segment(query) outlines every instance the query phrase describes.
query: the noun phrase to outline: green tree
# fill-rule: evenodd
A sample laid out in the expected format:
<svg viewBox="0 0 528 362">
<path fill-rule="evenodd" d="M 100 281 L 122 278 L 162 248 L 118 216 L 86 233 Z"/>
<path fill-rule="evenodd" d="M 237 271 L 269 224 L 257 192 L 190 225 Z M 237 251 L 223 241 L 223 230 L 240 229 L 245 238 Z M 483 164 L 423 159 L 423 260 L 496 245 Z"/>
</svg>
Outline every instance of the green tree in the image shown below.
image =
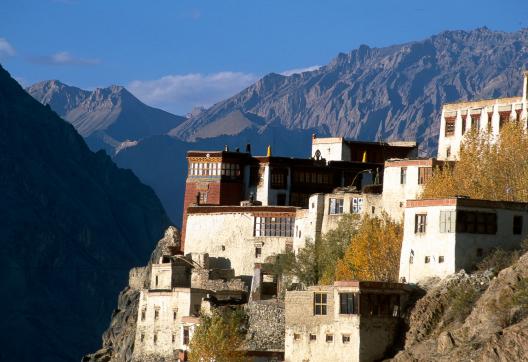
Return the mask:
<svg viewBox="0 0 528 362">
<path fill-rule="evenodd" d="M 189 346 L 189 361 L 194 362 L 230 362 L 249 361 L 242 349 L 244 340 L 244 336 L 241 330 L 241 326 L 244 325 L 244 319 L 241 313 L 230 310 L 226 310 L 222 313 L 218 310 L 214 310 L 210 315 L 203 315 L 199 324 L 195 330 Z"/>
</svg>

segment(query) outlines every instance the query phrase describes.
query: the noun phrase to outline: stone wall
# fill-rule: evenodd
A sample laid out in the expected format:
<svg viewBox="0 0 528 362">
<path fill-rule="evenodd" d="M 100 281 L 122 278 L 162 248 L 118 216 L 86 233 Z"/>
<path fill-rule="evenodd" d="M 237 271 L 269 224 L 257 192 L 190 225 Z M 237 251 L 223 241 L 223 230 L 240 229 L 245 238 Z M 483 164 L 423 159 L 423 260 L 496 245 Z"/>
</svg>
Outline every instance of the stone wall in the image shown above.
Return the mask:
<svg viewBox="0 0 528 362">
<path fill-rule="evenodd" d="M 285 316 L 284 311 L 284 303 L 277 300 L 269 300 L 265 301 L 251 302 L 245 306 L 245 310 L 248 317 L 248 329 L 246 337 L 246 348 L 250 351 L 284 351 Z"/>
</svg>

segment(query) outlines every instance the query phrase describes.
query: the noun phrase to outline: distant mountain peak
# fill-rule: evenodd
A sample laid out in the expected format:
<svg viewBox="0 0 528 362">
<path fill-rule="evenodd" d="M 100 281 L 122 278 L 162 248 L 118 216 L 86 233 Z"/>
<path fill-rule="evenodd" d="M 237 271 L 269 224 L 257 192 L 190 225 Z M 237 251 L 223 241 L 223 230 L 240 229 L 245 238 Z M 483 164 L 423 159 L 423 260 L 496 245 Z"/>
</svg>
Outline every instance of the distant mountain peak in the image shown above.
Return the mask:
<svg viewBox="0 0 528 362">
<path fill-rule="evenodd" d="M 92 141 L 99 145 L 95 148 L 103 147 L 111 150 L 115 144 L 127 140 L 136 140 L 153 135 L 165 134 L 185 120 L 185 118 L 145 105 L 124 87 L 119 85 L 113 85 L 106 87 L 98 87 L 91 91 L 85 90 L 67 85 L 57 80 L 50 80 L 37 83 L 27 88 L 28 93 L 43 104 L 47 104 L 63 118 L 73 124 L 79 133 L 85 137 L 91 137 Z M 111 143 L 106 142 L 113 139 Z"/>
</svg>

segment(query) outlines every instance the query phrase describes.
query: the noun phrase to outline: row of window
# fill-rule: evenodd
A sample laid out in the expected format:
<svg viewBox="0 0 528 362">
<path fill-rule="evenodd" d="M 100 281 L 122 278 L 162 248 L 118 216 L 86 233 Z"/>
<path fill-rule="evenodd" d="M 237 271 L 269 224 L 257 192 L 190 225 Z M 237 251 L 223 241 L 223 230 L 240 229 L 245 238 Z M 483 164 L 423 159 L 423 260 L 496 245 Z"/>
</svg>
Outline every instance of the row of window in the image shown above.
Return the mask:
<svg viewBox="0 0 528 362">
<path fill-rule="evenodd" d="M 419 167 L 418 170 L 418 184 L 425 184 L 432 176 L 432 167 Z M 401 167 L 400 172 L 400 184 L 405 185 L 407 181 L 407 167 Z"/>
<path fill-rule="evenodd" d="M 395 317 L 399 315 L 399 295 L 395 294 L 363 294 L 348 292 L 344 293 L 339 293 L 339 314 L 344 315 L 356 315 L 358 314 L 374 316 L 393 316 Z M 328 315 L 328 296 L 326 292 L 314 292 L 313 301 L 313 315 Z M 360 309 L 360 299 L 361 301 L 361 312 Z"/>
<path fill-rule="evenodd" d="M 425 264 L 429 264 L 431 261 L 431 256 L 425 256 L 424 258 L 424 262 Z M 409 258 L 409 264 L 413 264 L 414 262 L 414 255 L 412 252 Z M 437 258 L 438 263 L 444 263 L 445 259 L 444 260 L 444 256 L 438 256 L 438 260 Z M 433 258 L 434 260 L 434 257 Z"/>
<path fill-rule="evenodd" d="M 453 136 L 455 132 L 456 117 L 446 117 L 445 120 L 445 133 L 444 133 L 446 137 Z M 511 118 L 511 111 L 499 111 L 499 128 L 502 128 L 505 122 L 509 121 Z M 481 124 L 481 114 L 474 114 L 470 116 L 472 120 L 471 127 L 480 130 Z M 488 120 L 486 126 L 486 130 L 492 130 L 492 120 L 493 112 L 488 112 Z M 464 115 L 462 118 L 462 136 L 466 131 L 466 118 Z M 515 113 L 514 119 L 520 120 L 521 109 L 513 112 Z"/>
<path fill-rule="evenodd" d="M 183 326 L 183 344 L 185 345 L 189 345 L 190 339 L 190 334 L 189 327 L 185 326 L 184 328 Z M 153 336 L 153 343 L 156 345 L 158 341 L 158 333 L 154 331 Z M 143 342 L 145 341 L 145 335 L 143 332 L 140 336 L 140 341 Z M 172 333 L 172 343 L 176 343 L 176 335 Z"/>
<path fill-rule="evenodd" d="M 342 214 L 343 212 L 344 199 L 335 198 L 330 198 L 329 209 L 329 214 Z M 359 197 L 355 197 L 351 199 L 351 213 L 357 214 L 362 213 L 363 209 L 363 198 Z"/>
<path fill-rule="evenodd" d="M 189 176 L 240 176 L 240 168 L 239 164 L 223 163 L 211 163 L 213 162 L 195 163 L 194 162 L 190 164 L 189 171 Z"/>
<path fill-rule="evenodd" d="M 351 339 L 350 334 L 343 334 L 340 336 L 342 336 L 341 340 L 343 344 L 349 344 Z M 332 334 L 325 334 L 325 339 L 327 343 L 333 343 L 334 341 L 334 335 Z M 308 341 L 313 342 L 317 340 L 317 335 L 315 334 L 310 333 L 308 336 Z M 295 342 L 296 341 L 300 341 L 301 339 L 301 334 L 297 333 L 294 333 L 293 337 Z"/>
<path fill-rule="evenodd" d="M 459 210 L 460 211 L 451 210 L 446 211 L 440 211 L 439 231 L 442 233 L 451 233 L 455 232 L 460 233 L 487 234 L 497 234 L 497 214 L 490 212 L 483 212 Z M 415 214 L 415 233 L 421 234 L 426 232 L 427 226 L 427 214 Z M 523 228 L 523 215 L 514 215 L 512 221 L 512 233 L 515 235 L 521 235 Z"/>
<path fill-rule="evenodd" d="M 258 237 L 267 236 L 293 237 L 293 229 L 295 221 L 295 218 L 289 217 L 255 217 L 254 226 L 254 236 Z"/>
<path fill-rule="evenodd" d="M 160 308 L 155 306 L 154 311 L 154 320 L 159 320 L 160 314 Z M 141 321 L 144 321 L 146 318 L 147 310 L 148 309 L 144 308 L 141 311 Z M 178 312 L 178 308 L 174 308 L 172 311 L 172 316 L 174 321 L 176 321 Z M 200 306 L 201 305 L 198 304 L 194 305 L 194 311 L 197 315 L 200 311 Z M 156 284 L 157 282 L 157 276 L 156 278 Z"/>
<path fill-rule="evenodd" d="M 296 183 L 320 184 L 328 184 L 332 183 L 332 178 L 330 174 L 326 173 L 320 173 L 312 171 L 293 171 L 293 182 Z"/>
</svg>

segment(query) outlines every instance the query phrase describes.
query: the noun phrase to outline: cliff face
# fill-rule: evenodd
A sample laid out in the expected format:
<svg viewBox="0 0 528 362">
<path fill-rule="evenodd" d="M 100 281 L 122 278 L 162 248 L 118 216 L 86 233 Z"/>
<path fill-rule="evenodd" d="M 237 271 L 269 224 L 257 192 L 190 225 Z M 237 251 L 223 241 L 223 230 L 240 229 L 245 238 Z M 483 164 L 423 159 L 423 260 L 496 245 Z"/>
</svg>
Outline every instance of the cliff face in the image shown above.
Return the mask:
<svg viewBox="0 0 528 362">
<path fill-rule="evenodd" d="M 92 354 L 87 355 L 83 358 L 83 362 L 105 362 L 110 361 L 117 362 L 130 361 L 132 357 L 135 336 L 140 294 L 141 289 L 149 287 L 151 267 L 152 263 L 158 261 L 161 256 L 166 255 L 172 255 L 174 249 L 180 247 L 180 233 L 175 227 L 169 227 L 165 232 L 164 237 L 160 239 L 156 247 L 152 253 L 148 266 L 130 269 L 128 286 L 123 289 L 119 295 L 117 306 L 112 315 L 110 325 L 104 333 L 102 337 L 102 348 Z"/>
<path fill-rule="evenodd" d="M 104 152 L 92 153 L 72 126 L 63 120 L 48 107 L 43 106 L 30 96 L 0 66 L 0 209 L 0 277 L 1 281 L 0 306 L 6 317 L 0 326 L 1 349 L 0 360 L 35 361 L 69 361 L 78 359 L 86 352 L 95 349 L 113 308 L 115 297 L 126 282 L 127 273 L 132 266 L 142 264 L 150 254 L 154 245 L 170 222 L 154 192 L 137 179 L 132 172 L 118 168 Z"/>
<path fill-rule="evenodd" d="M 371 48 L 364 45 L 346 54 L 339 54 L 333 61 L 317 70 L 289 76 L 270 74 L 236 95 L 189 119 L 171 131 L 172 135 L 189 141 L 199 137 L 213 137 L 217 135 L 216 129 L 224 130 L 230 125 L 246 125 L 256 118 L 267 124 L 274 123 L 290 129 L 318 128 L 326 130 L 332 135 L 368 140 L 415 139 L 423 143 L 423 151 L 431 153 L 435 150 L 439 128 L 440 111 L 442 103 L 460 100 L 518 95 L 521 91 L 521 71 L 528 66 L 528 29 L 510 33 L 492 31 L 484 28 L 471 31 L 447 31 L 421 41 L 381 48 Z M 244 114 L 244 123 L 239 115 Z"/>
<path fill-rule="evenodd" d="M 392 360 L 399 361 L 456 361 L 461 360 L 484 361 L 515 361 L 528 360 L 528 332 L 528 254 L 527 253 L 511 266 L 503 270 L 495 277 L 490 273 L 469 275 L 459 273 L 428 288 L 427 294 L 419 300 L 410 315 L 410 325 L 406 337 L 405 348 Z M 467 293 L 468 290 L 476 290 L 474 305 Z M 468 314 L 463 312 L 469 306 Z"/>
</svg>

